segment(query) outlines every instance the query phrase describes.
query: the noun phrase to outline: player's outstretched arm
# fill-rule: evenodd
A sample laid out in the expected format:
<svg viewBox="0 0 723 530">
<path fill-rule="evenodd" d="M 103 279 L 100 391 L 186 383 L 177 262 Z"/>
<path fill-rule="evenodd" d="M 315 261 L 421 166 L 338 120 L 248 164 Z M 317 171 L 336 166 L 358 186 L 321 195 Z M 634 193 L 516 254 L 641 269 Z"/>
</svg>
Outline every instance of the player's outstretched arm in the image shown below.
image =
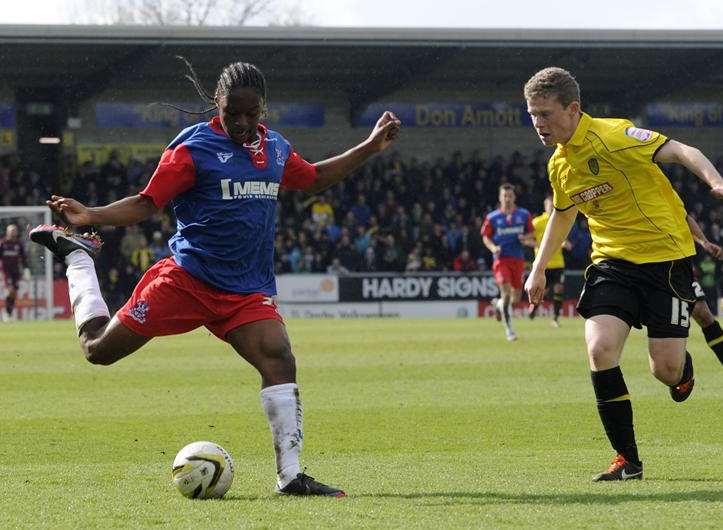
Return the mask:
<svg viewBox="0 0 723 530">
<path fill-rule="evenodd" d="M 673 163 L 682 165 L 711 187 L 711 194 L 720 199 L 723 199 L 723 178 L 710 161 L 699 149 L 670 139 L 664 146 L 660 148 L 655 157 L 655 162 L 662 163 Z"/>
<path fill-rule="evenodd" d="M 314 185 L 306 190 L 312 194 L 326 189 L 342 180 L 350 173 L 360 166 L 373 155 L 386 149 L 396 139 L 401 127 L 401 122 L 393 113 L 386 111 L 379 119 L 368 138 L 363 142 L 340 155 L 316 163 L 317 176 Z"/>
<path fill-rule="evenodd" d="M 139 195 L 130 196 L 102 207 L 87 207 L 75 199 L 54 195 L 46 203 L 54 213 L 61 217 L 67 224 L 77 226 L 100 225 L 124 226 L 138 223 L 148 218 L 159 211 L 150 198 Z"/>
<path fill-rule="evenodd" d="M 563 211 L 554 210 L 544 232 L 538 253 L 533 263 L 531 271 L 525 284 L 525 291 L 527 292 L 530 303 L 535 304 L 541 303 L 544 294 L 546 281 L 544 273 L 548 263 L 552 256 L 561 246 L 567 237 L 577 216 L 577 207 L 573 206 Z"/>
</svg>

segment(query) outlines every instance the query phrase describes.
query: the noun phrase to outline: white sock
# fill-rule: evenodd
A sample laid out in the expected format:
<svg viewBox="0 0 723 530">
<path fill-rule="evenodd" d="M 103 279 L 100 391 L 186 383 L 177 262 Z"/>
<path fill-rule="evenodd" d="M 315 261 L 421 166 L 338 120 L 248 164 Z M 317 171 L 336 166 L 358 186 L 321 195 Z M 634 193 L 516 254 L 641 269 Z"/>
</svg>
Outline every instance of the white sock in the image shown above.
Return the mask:
<svg viewBox="0 0 723 530">
<path fill-rule="evenodd" d="M 261 390 L 261 396 L 264 408 L 269 424 L 276 456 L 277 474 L 277 487 L 281 489 L 294 479 L 301 473 L 300 456 L 303 440 L 303 408 L 299 396 L 298 387 L 294 382 L 267 387 Z"/>
<path fill-rule="evenodd" d="M 109 311 L 101 295 L 93 260 L 87 253 L 81 250 L 75 250 L 66 256 L 65 260 L 67 267 L 66 274 L 69 285 L 69 296 L 75 320 L 77 330 L 79 334 L 82 326 L 91 319 L 99 317 L 110 317 Z"/>
</svg>

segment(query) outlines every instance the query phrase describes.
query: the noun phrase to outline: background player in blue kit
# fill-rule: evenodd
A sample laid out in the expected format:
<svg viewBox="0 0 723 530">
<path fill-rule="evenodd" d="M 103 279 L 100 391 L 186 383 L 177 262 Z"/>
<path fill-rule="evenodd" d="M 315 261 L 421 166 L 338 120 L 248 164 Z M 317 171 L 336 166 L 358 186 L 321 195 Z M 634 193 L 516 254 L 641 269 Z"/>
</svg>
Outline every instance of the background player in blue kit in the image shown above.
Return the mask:
<svg viewBox="0 0 723 530">
<path fill-rule="evenodd" d="M 338 156 L 311 165 L 299 156 L 283 136 L 261 125 L 267 102 L 266 80 L 260 70 L 252 64 L 235 62 L 222 69 L 213 97 L 205 91 L 189 62 L 190 79 L 201 96 L 219 113 L 209 123 L 199 123 L 184 130 L 169 145 L 144 191 L 102 207 L 88 208 L 74 199 L 54 196 L 46 204 L 70 225 L 130 225 L 148 218 L 172 202 L 178 230 L 169 242 L 173 255 L 157 263 L 144 274 L 129 300 L 112 319 L 101 295 L 92 258 L 99 252 L 101 243 L 96 237 L 77 235 L 58 227 L 43 225 L 31 231 L 32 240 L 47 247 L 66 262 L 71 302 L 82 349 L 91 363 L 109 365 L 137 350 L 153 337 L 187 332 L 202 325 L 227 342 L 262 375 L 261 397 L 271 430 L 277 465 L 277 491 L 282 494 L 344 496 L 344 491 L 321 484 L 303 473 L 299 460 L 303 437 L 303 414 L 296 379 L 295 361 L 286 330 L 272 297 L 276 294 L 273 261 L 276 204 L 279 189 L 303 190 L 314 194 L 335 184 L 375 154 L 387 148 L 400 130 L 400 122 L 390 111 L 383 114 L 366 140 Z"/>
<path fill-rule="evenodd" d="M 526 209 L 517 207 L 514 187 L 510 184 L 502 184 L 499 189 L 499 208 L 488 214 L 481 229 L 481 234 L 485 245 L 493 255 L 493 272 L 500 291 L 500 298 L 492 300 L 497 317 L 503 321 L 507 339 L 511 341 L 518 339 L 511 324 L 512 305 L 520 301 L 523 284 L 524 264 L 524 245 L 534 246 L 534 232 L 531 215 Z"/>
</svg>

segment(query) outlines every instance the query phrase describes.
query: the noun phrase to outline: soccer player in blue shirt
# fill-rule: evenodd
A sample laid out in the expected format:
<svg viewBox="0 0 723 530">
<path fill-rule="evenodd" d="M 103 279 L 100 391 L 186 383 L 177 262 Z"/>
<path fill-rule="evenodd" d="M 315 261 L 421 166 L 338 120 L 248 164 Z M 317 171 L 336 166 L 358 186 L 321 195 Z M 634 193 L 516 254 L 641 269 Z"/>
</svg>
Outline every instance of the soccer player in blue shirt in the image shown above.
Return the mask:
<svg viewBox="0 0 723 530">
<path fill-rule="evenodd" d="M 190 79 L 201 96 L 219 113 L 210 122 L 197 124 L 182 131 L 167 147 L 145 190 L 103 207 L 87 207 L 75 200 L 54 195 L 46 204 L 70 225 L 131 225 L 145 220 L 172 202 L 178 230 L 169 242 L 173 256 L 158 262 L 145 273 L 127 303 L 111 318 L 100 292 L 93 262 L 102 244 L 95 236 L 79 235 L 58 227 L 42 225 L 31 232 L 31 239 L 49 248 L 66 262 L 70 297 L 82 349 L 90 363 L 109 365 L 137 350 L 153 337 L 187 332 L 202 325 L 230 345 L 261 374 L 261 400 L 270 425 L 277 464 L 276 490 L 279 494 L 344 496 L 342 489 L 326 486 L 303 473 L 300 463 L 303 411 L 296 382 L 296 367 L 287 332 L 273 298 L 276 293 L 273 256 L 277 195 L 281 188 L 317 193 L 337 183 L 375 154 L 387 148 L 397 136 L 401 123 L 390 111 L 383 114 L 366 140 L 340 155 L 312 164 L 301 158 L 284 137 L 261 124 L 267 105 L 266 81 L 260 70 L 252 64 L 237 61 L 222 69 L 214 95 L 207 94 L 189 62 Z"/>
<path fill-rule="evenodd" d="M 493 272 L 500 291 L 500 297 L 492 301 L 498 320 L 503 320 L 508 341 L 515 341 L 517 337 L 512 327 L 511 318 L 512 305 L 520 301 L 523 284 L 524 264 L 524 245 L 534 246 L 534 230 L 531 216 L 528 210 L 516 207 L 516 198 L 514 187 L 506 182 L 499 187 L 499 208 L 489 213 L 485 219 L 481 231 L 483 242 L 493 255 Z"/>
</svg>

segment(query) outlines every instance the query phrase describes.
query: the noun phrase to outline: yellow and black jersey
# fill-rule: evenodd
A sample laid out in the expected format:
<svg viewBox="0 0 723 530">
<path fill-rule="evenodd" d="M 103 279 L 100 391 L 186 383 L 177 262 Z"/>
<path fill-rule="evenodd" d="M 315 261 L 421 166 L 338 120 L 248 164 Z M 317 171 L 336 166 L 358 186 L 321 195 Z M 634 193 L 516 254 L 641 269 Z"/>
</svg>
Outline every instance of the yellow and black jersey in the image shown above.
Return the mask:
<svg viewBox="0 0 723 530">
<path fill-rule="evenodd" d="M 629 120 L 595 118 L 583 113 L 575 133 L 565 145 L 558 145 L 548 164 L 548 172 L 554 195 L 554 207 L 561 211 L 576 206 L 587 217 L 593 242 L 592 261 L 596 263 L 607 258 L 614 258 L 636 263 L 652 263 L 679 259 L 695 254 L 694 243 L 686 221 L 686 213 L 682 202 L 667 178 L 654 161 L 655 154 L 669 140 L 660 133 L 637 128 Z"/>
<path fill-rule="evenodd" d="M 544 232 L 550 217 L 547 212 L 544 212 L 532 220 L 536 242 L 535 251 L 535 256 L 538 253 Z M 562 247 L 560 247 L 552 256 L 547 266 L 547 269 L 562 269 L 565 265 L 564 259 L 562 251 Z"/>
</svg>

